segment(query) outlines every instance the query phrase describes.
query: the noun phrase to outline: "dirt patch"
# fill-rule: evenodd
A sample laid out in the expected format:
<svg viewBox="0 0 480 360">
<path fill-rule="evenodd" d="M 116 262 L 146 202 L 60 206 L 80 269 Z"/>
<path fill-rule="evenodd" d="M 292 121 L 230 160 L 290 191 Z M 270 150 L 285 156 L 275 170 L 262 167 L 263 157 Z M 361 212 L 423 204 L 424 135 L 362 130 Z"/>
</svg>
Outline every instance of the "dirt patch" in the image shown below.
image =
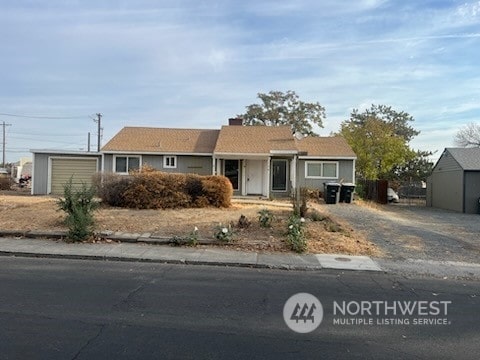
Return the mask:
<svg viewBox="0 0 480 360">
<path fill-rule="evenodd" d="M 238 250 L 259 251 L 290 252 L 285 240 L 287 219 L 291 212 L 290 208 L 276 206 L 268 202 L 259 204 L 234 203 L 230 208 L 224 209 L 213 208 L 191 209 L 143 210 L 126 209 L 103 206 L 96 212 L 96 230 L 105 230 L 134 233 L 153 233 L 160 236 L 188 236 L 196 226 L 200 238 L 213 238 L 215 226 L 231 224 L 235 231 L 234 242 L 225 246 Z M 0 229 L 11 230 L 66 230 L 63 222 L 64 214 L 56 210 L 55 198 L 47 197 L 0 195 Z M 335 253 L 355 255 L 367 255 L 378 256 L 381 252 L 359 232 L 355 232 L 347 224 L 339 222 L 326 216 L 322 216 L 320 221 L 306 220 L 309 253 Z M 261 228 L 258 219 L 258 212 L 266 207 L 276 216 L 270 228 Z M 250 226 L 241 230 L 237 225 L 242 214 L 250 221 Z"/>
</svg>

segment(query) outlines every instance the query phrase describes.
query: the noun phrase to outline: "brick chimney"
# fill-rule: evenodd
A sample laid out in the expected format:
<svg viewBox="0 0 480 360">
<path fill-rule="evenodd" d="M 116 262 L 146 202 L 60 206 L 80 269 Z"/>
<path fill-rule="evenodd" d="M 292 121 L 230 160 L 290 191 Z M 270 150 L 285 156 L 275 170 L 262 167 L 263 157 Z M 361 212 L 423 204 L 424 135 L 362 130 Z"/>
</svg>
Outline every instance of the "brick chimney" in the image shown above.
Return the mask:
<svg viewBox="0 0 480 360">
<path fill-rule="evenodd" d="M 238 117 L 236 118 L 229 118 L 229 126 L 242 126 L 243 124 L 243 119 Z"/>
</svg>

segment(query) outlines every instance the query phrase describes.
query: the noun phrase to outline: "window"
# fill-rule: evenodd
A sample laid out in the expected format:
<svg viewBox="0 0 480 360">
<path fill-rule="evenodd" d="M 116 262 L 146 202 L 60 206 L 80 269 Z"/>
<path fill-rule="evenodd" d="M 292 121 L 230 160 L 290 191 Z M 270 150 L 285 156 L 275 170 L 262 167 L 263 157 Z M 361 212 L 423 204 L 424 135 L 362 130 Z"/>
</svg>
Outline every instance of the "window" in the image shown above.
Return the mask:
<svg viewBox="0 0 480 360">
<path fill-rule="evenodd" d="M 307 161 L 305 165 L 305 178 L 338 178 L 338 162 L 331 162 L 311 161 Z"/>
<path fill-rule="evenodd" d="M 175 156 L 164 156 L 164 160 L 163 167 L 166 168 L 176 168 L 177 166 L 177 157 Z"/>
<path fill-rule="evenodd" d="M 230 181 L 234 190 L 239 190 L 239 160 L 225 160 L 224 165 L 224 174 Z"/>
<path fill-rule="evenodd" d="M 115 172 L 119 173 L 123 173 L 127 174 L 131 171 L 140 169 L 140 157 L 138 156 L 116 156 L 114 160 L 114 162 Z"/>
</svg>

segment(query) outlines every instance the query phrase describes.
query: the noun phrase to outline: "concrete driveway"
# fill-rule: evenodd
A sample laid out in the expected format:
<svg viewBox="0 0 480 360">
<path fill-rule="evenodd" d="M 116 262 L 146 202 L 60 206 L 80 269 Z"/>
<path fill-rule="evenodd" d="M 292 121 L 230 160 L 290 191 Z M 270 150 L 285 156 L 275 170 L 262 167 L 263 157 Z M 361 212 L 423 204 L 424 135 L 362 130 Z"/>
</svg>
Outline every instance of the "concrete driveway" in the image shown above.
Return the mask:
<svg viewBox="0 0 480 360">
<path fill-rule="evenodd" d="M 385 252 L 386 256 L 396 260 L 409 259 L 420 259 L 480 263 L 480 215 L 472 214 L 464 214 L 420 206 L 412 206 L 400 204 L 382 205 L 373 208 L 364 205 L 352 204 L 336 204 L 334 205 L 320 205 L 320 210 L 336 219 L 346 221 L 355 230 L 363 231 L 371 241 L 377 245 Z"/>
</svg>

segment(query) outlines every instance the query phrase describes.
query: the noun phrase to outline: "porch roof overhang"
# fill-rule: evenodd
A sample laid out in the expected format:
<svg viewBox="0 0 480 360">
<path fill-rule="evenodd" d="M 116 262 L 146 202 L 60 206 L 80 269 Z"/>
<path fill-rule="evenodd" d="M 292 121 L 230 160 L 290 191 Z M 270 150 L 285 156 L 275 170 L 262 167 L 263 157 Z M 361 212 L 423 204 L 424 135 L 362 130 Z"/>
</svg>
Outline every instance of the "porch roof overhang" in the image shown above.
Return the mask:
<svg viewBox="0 0 480 360">
<path fill-rule="evenodd" d="M 266 153 L 265 154 L 261 153 L 226 153 L 218 152 L 213 154 L 214 158 L 221 159 L 268 159 L 270 156 L 270 154 Z"/>
<path fill-rule="evenodd" d="M 291 156 L 298 155 L 299 153 L 299 151 L 297 150 L 270 150 L 270 154 L 272 155 L 281 156 Z"/>
<path fill-rule="evenodd" d="M 356 160 L 357 158 L 356 156 L 352 157 L 353 156 L 299 156 L 299 159 L 302 160 Z"/>
</svg>

